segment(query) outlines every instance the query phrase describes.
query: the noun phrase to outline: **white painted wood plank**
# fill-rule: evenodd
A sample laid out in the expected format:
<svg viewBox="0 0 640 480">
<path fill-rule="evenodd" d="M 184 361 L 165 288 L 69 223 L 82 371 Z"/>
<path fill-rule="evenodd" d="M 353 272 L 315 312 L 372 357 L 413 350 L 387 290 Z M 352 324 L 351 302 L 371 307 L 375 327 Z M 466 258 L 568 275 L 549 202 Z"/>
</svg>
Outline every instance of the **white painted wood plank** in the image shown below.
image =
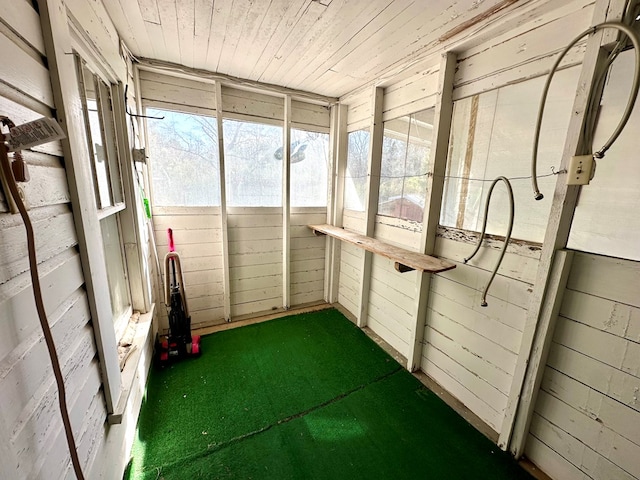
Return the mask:
<svg viewBox="0 0 640 480">
<path fill-rule="evenodd" d="M 223 49 L 219 65 L 220 70 L 237 77 L 248 78 L 261 51 L 257 46 L 263 47 L 269 39 L 275 25 L 287 11 L 289 2 L 245 2 L 236 0 L 233 11 L 235 16 L 231 21 L 237 24 L 233 26 L 228 26 L 225 35 Z M 234 62 L 237 57 L 245 58 L 245 62 Z M 260 38 L 262 42 L 255 41 Z"/>
<path fill-rule="evenodd" d="M 62 13 L 70 19 L 72 23 L 80 27 L 79 31 L 82 36 L 91 43 L 91 48 L 98 52 L 98 55 L 102 57 L 115 74 L 118 80 L 124 80 L 126 74 L 125 69 L 125 65 L 120 56 L 120 37 L 112 21 L 104 7 L 102 2 L 88 2 L 84 0 L 69 0 L 65 2 L 66 10 Z M 45 34 L 45 44 L 47 42 Z M 42 10 L 40 13 L 43 16 Z"/>
<path fill-rule="evenodd" d="M 537 259 L 521 256 L 516 253 L 511 253 L 508 248 L 500 267 L 499 275 L 530 284 L 534 283 L 535 277 L 539 263 Z M 473 245 L 439 237 L 436 241 L 435 254 L 437 255 L 462 264 L 464 260 L 473 250 Z M 492 271 L 500 252 L 498 248 L 488 247 L 482 246 L 477 256 L 472 259 L 468 265 L 488 272 Z M 459 269 L 455 268 L 451 273 Z"/>
<path fill-rule="evenodd" d="M 59 206 L 47 207 L 32 211 L 33 224 L 39 261 L 45 261 L 76 245 L 77 241 L 75 234 L 72 215 L 65 204 Z M 25 240 L 25 232 L 21 220 L 13 216 L 5 220 L 0 217 L 0 227 L 2 228 L 0 250 L 0 284 L 4 283 L 14 277 L 29 270 L 29 262 L 24 249 L 15 247 L 19 245 L 23 245 Z"/>
<path fill-rule="evenodd" d="M 33 209 L 46 206 L 67 203 L 71 200 L 67 184 L 65 171 L 60 158 L 25 150 L 22 154 L 24 159 L 29 164 L 30 181 L 22 184 L 22 188 L 28 201 L 29 207 Z"/>
<path fill-rule="evenodd" d="M 568 283 L 570 289 L 609 299 L 640 308 L 640 297 L 637 286 L 640 285 L 640 263 L 632 261 L 601 256 L 578 252 L 575 257 L 575 262 Z"/>
<path fill-rule="evenodd" d="M 221 243 L 221 233 L 219 228 L 201 229 L 196 229 L 186 230 L 178 229 L 174 231 L 174 241 L 178 252 L 183 248 L 189 245 L 200 244 L 208 244 L 215 245 Z M 165 228 L 156 232 L 156 245 L 159 247 L 166 247 L 168 244 L 167 232 Z"/>
<path fill-rule="evenodd" d="M 582 353 L 608 365 L 640 378 L 640 344 L 629 341 L 568 319 L 562 319 L 557 326 L 554 338 L 555 342 Z"/>
<path fill-rule="evenodd" d="M 440 333 L 452 339 L 474 354 L 477 358 L 478 365 L 483 365 L 483 361 L 490 363 L 507 373 L 512 374 L 515 367 L 517 356 L 508 350 L 481 336 L 476 334 L 464 326 L 434 310 L 430 310 L 433 314 L 430 318 L 429 326 Z"/>
<path fill-rule="evenodd" d="M 493 409 L 484 402 L 479 399 L 476 395 L 439 368 L 439 367 L 423 358 L 421 365 L 421 370 L 429 376 L 444 389 L 450 393 L 485 422 L 494 431 L 500 429 L 501 417 Z"/>
<path fill-rule="evenodd" d="M 375 238 L 394 245 L 414 251 L 419 251 L 421 228 L 419 230 L 408 222 L 404 225 L 398 225 L 393 218 L 377 216 L 374 237 Z"/>
<path fill-rule="evenodd" d="M 232 304 L 231 310 L 232 314 L 232 317 L 253 314 L 270 312 L 276 310 L 281 309 L 282 298 L 280 294 L 276 298 L 263 300 L 240 304 Z"/>
<path fill-rule="evenodd" d="M 246 90 L 223 86 L 222 95 L 222 110 L 225 116 L 230 113 L 245 115 L 259 119 L 284 121 L 284 108 L 282 98 Z"/>
<path fill-rule="evenodd" d="M 472 298 L 479 307 L 481 293 L 485 286 L 490 274 L 484 271 L 462 263 L 456 263 L 456 268 L 448 272 L 444 272 L 434 275 L 434 280 L 442 278 L 461 286 L 459 294 L 462 295 L 460 302 L 472 308 L 473 302 L 469 303 Z M 518 309 L 526 309 L 526 298 L 530 293 L 531 285 L 504 277 L 496 274 L 487 298 L 492 297 L 499 301 L 493 300 L 496 305 L 489 304 L 485 309 L 502 309 L 514 307 Z M 513 324 L 518 329 L 522 328 L 519 322 Z M 448 289 L 457 289 L 457 286 L 449 285 Z M 519 316 L 513 320 L 519 320 Z"/>
<path fill-rule="evenodd" d="M 229 263 L 231 268 L 236 267 L 258 265 L 277 264 L 281 263 L 282 257 L 282 252 L 278 250 L 273 252 L 262 252 L 258 254 L 235 254 L 229 255 Z"/>
<path fill-rule="evenodd" d="M 243 242 L 253 240 L 279 240 L 283 239 L 282 224 L 278 225 L 265 227 L 253 227 L 231 228 L 229 230 L 229 242 Z"/>
<path fill-rule="evenodd" d="M 296 26 L 289 31 L 278 47 L 273 53 L 272 57 L 259 76 L 259 80 L 268 83 L 275 83 L 274 78 L 289 85 L 296 84 L 293 80 L 302 63 L 304 71 L 309 70 L 303 66 L 314 60 L 322 50 L 316 50 L 327 37 L 326 33 L 336 26 L 340 19 L 340 9 L 345 4 L 345 0 L 334 0 L 326 6 L 315 3 L 308 3 L 300 8 L 294 21 Z M 306 59 L 310 49 L 317 54 L 310 59 Z"/>
<path fill-rule="evenodd" d="M 543 471 L 553 478 L 560 478 L 568 480 L 591 480 L 591 478 L 582 472 L 554 450 L 541 441 L 535 435 L 530 435 L 528 440 L 526 453 L 527 457 L 539 467 Z"/>
<path fill-rule="evenodd" d="M 180 50 L 180 63 L 189 67 L 194 67 L 195 45 L 194 39 L 196 18 L 202 14 L 194 9 L 196 5 L 195 0 L 182 0 L 176 3 L 176 12 L 177 18 L 178 38 Z"/>
<path fill-rule="evenodd" d="M 181 260 L 196 258 L 202 256 L 222 256 L 222 242 L 206 242 L 204 243 L 199 243 L 184 245 L 180 246 L 178 252 L 180 256 Z M 157 248 L 160 259 L 164 258 L 164 256 L 168 251 L 168 246 L 158 246 Z"/>
<path fill-rule="evenodd" d="M 232 267 L 231 270 L 232 277 L 236 280 L 245 279 L 249 279 L 258 277 L 271 276 L 281 274 L 281 262 L 276 262 L 278 263 L 255 265 L 256 264 L 250 264 L 246 266 L 238 267 Z"/>
<path fill-rule="evenodd" d="M 157 3 L 158 13 L 164 41 L 165 49 L 162 54 L 167 60 L 177 64 L 181 64 L 180 45 L 178 39 L 179 33 L 177 11 L 177 7 L 176 2 L 161 1 Z"/>
<path fill-rule="evenodd" d="M 478 361 L 478 358 L 474 358 L 474 354 L 464 348 L 453 339 L 446 336 L 427 325 L 423 341 L 422 359 L 430 362 L 443 368 L 440 360 L 443 355 L 467 371 L 474 376 L 486 383 L 485 389 L 491 388 L 503 394 L 506 401 L 506 393 L 510 385 L 511 379 L 510 375 L 491 363 L 484 361 Z"/>
<path fill-rule="evenodd" d="M 185 272 L 184 277 L 185 283 L 189 289 L 196 285 L 209 285 L 212 289 L 217 284 L 222 281 L 222 270 L 203 270 L 205 271 Z"/>
<path fill-rule="evenodd" d="M 110 17 L 113 21 L 118 31 L 127 45 L 137 56 L 144 57 L 152 57 L 154 52 L 152 43 L 146 29 L 139 4 L 128 0 L 119 0 L 116 2 L 106 2 L 104 5 Z"/>
<path fill-rule="evenodd" d="M 568 289 L 565 293 L 560 313 L 564 317 L 640 344 L 640 309 L 632 306 Z"/>
<path fill-rule="evenodd" d="M 640 390 L 640 379 L 630 374 L 621 371 L 596 360 L 581 353 L 558 344 L 553 344 L 547 363 L 547 368 L 552 368 L 585 385 L 635 410 L 640 411 L 640 402 L 637 395 Z"/>
<path fill-rule="evenodd" d="M 465 367 L 450 357 L 444 352 L 438 349 L 431 341 L 429 344 L 430 348 L 428 360 L 431 362 L 452 378 L 472 392 L 482 401 L 494 410 L 498 416 L 503 412 L 507 402 L 507 395 L 491 384 L 474 372 L 469 370 Z M 431 336 L 437 338 L 437 334 L 431 331 Z"/>
<path fill-rule="evenodd" d="M 261 289 L 267 286 L 277 285 L 282 287 L 282 277 L 280 272 L 276 275 L 253 276 L 248 278 L 244 278 L 238 279 L 234 278 L 232 270 L 230 285 L 231 283 L 232 300 L 234 294 L 238 292 Z"/>
<path fill-rule="evenodd" d="M 221 207 L 203 206 L 194 207 L 188 206 L 153 206 L 153 217 L 168 216 L 192 215 L 195 216 L 221 215 Z"/>
<path fill-rule="evenodd" d="M 38 14 L 30 3 L 25 1 L 11 1 L 4 4 L 0 15 L 0 19 L 4 24 L 8 26 L 40 53 L 44 55 L 44 42 L 40 22 L 40 18 Z"/>
<path fill-rule="evenodd" d="M 432 295 L 430 296 L 429 307 L 435 311 L 451 319 L 456 319 L 458 322 L 474 332 L 516 354 L 519 350 L 521 338 L 521 332 L 516 329 L 509 326 L 505 323 L 508 319 L 499 321 L 489 316 L 485 316 L 481 312 L 464 307 L 432 290 Z M 524 322 L 524 311 L 521 318 Z"/>
<path fill-rule="evenodd" d="M 439 71 L 439 65 L 435 65 L 430 68 L 419 72 L 409 78 L 385 88 L 385 99 L 383 109 L 383 120 L 388 120 L 436 106 Z"/>
<path fill-rule="evenodd" d="M 568 434 L 542 417 L 536 415 L 532 424 L 532 440 L 544 442 L 552 447 L 555 452 L 560 452 L 567 463 L 577 470 L 571 473 L 577 477 L 567 476 L 557 477 L 570 479 L 575 478 L 601 478 L 625 480 L 635 480 L 633 476 L 618 467 L 607 459 L 586 446 L 577 439 Z M 555 474 L 554 470 L 548 473 Z"/>
<path fill-rule="evenodd" d="M 560 400 L 584 413 L 602 425 L 610 429 L 634 443 L 640 446 L 640 412 L 598 392 L 552 368 L 546 368 L 541 387 L 544 391 L 554 396 Z"/>
<path fill-rule="evenodd" d="M 143 101 L 150 101 L 170 104 L 169 108 L 181 105 L 198 107 L 206 111 L 211 110 L 210 114 L 214 113 L 216 106 L 214 88 L 212 84 L 142 70 L 140 72 L 141 90 L 140 94 Z"/>
<path fill-rule="evenodd" d="M 376 317 L 379 321 L 395 332 L 400 337 L 408 342 L 410 333 L 411 319 L 410 313 L 401 310 L 390 300 L 376 291 L 371 289 L 368 308 L 375 309 L 376 313 L 370 315 Z"/>
<path fill-rule="evenodd" d="M 36 310 L 29 275 L 25 273 L 2 285 L 0 289 L 0 309 L 2 316 L 10 327 L 0 339 L 0 359 L 4 359 L 15 347 L 25 341 L 34 332 L 40 328 Z M 80 260 L 76 252 L 71 249 L 39 265 L 42 286 L 42 290 L 46 311 L 55 311 L 63 300 L 69 297 L 83 282 Z"/>
<path fill-rule="evenodd" d="M 292 261 L 291 265 L 292 281 L 293 279 L 293 274 L 297 274 L 298 280 L 303 280 L 304 278 L 303 274 L 308 273 L 306 274 L 313 275 L 324 276 L 324 258 L 317 258 L 317 259 Z"/>
<path fill-rule="evenodd" d="M 317 127 L 328 132 L 330 125 L 330 111 L 328 106 L 315 104 L 292 100 L 292 125 L 296 128 L 300 128 L 305 126 L 309 128 Z"/>
<path fill-rule="evenodd" d="M 255 255 L 264 253 L 277 252 L 282 253 L 282 241 L 274 240 L 248 240 L 241 242 L 229 242 L 229 251 L 230 255 L 243 254 L 253 254 Z"/>
<path fill-rule="evenodd" d="M 50 446 L 47 442 L 48 436 L 57 428 L 62 426 L 58 416 L 55 411 L 57 406 L 56 389 L 52 382 L 47 381 L 52 379 L 51 370 L 47 368 L 45 375 L 41 375 L 43 382 L 36 386 L 45 386 L 45 389 L 37 388 L 33 390 L 33 397 L 21 398 L 20 391 L 14 401 L 23 408 L 11 432 L 11 437 L 14 447 L 18 452 L 18 459 L 29 466 L 30 460 L 46 454 Z M 81 342 L 70 342 L 72 349 L 65 355 L 61 353 L 61 364 L 66 367 L 65 377 L 68 381 L 66 385 L 70 408 L 79 401 L 93 398 L 99 390 L 99 372 L 96 365 L 91 366 L 91 359 L 96 354 L 91 339 L 91 332 L 89 327 L 85 327 L 82 331 L 76 332 L 77 338 L 82 338 Z M 43 357 L 39 359 L 39 367 L 47 363 L 48 354 L 44 353 Z M 11 385 L 7 385 L 7 392 L 2 395 L 6 398 L 12 392 L 16 392 Z M 86 392 L 83 388 L 87 378 L 91 380 L 90 387 Z M 76 419 L 79 423 L 73 423 L 75 430 L 79 428 L 81 419 L 76 412 Z M 79 363 L 75 366 L 70 357 L 76 357 Z M 70 369 L 74 372 L 75 380 L 70 379 Z"/>
<path fill-rule="evenodd" d="M 355 16 L 335 40 L 339 48 L 332 47 L 334 53 L 326 58 L 322 58 L 322 63 L 317 59 L 311 61 L 311 66 L 306 70 L 307 76 L 301 80 L 313 91 L 320 85 L 319 78 L 324 76 L 327 71 L 344 73 L 359 69 L 355 66 L 362 62 L 362 56 L 358 57 L 357 51 L 370 50 L 373 45 L 377 46 L 382 44 L 381 39 L 387 41 L 390 32 L 394 32 L 405 24 L 407 19 L 425 11 L 422 5 L 400 2 L 392 2 L 386 1 L 366 4 L 358 9 L 365 12 L 364 14 Z M 360 57 L 360 63 L 355 62 Z M 350 69 L 346 67 L 351 62 Z M 311 77 L 312 81 L 306 81 Z"/>
<path fill-rule="evenodd" d="M 445 278 L 441 276 L 435 276 L 432 280 L 431 289 L 433 293 L 441 296 L 456 304 L 458 309 L 466 309 L 470 310 L 466 315 L 470 315 L 489 318 L 493 321 L 502 323 L 508 328 L 521 332 L 524 326 L 526 314 L 526 308 L 512 304 L 496 297 L 489 296 L 490 301 L 488 307 L 482 307 L 480 303 L 481 291 Z"/>
<path fill-rule="evenodd" d="M 626 439 L 582 412 L 568 405 L 542 390 L 538 398 L 537 411 L 549 421 L 574 437 L 579 439 L 586 445 L 630 474 L 635 477 L 640 476 L 640 465 L 637 461 L 640 451 L 640 446 Z"/>
<path fill-rule="evenodd" d="M 566 45 L 579 33 L 587 28 L 591 20 L 592 13 L 590 9 L 581 8 L 572 1 L 570 6 L 576 10 L 558 18 L 559 12 L 555 11 L 537 20 L 534 28 L 528 25 L 519 32 L 510 32 L 462 55 L 456 74 L 455 88 L 466 87 L 465 92 L 455 92 L 456 100 L 463 94 L 468 97 L 470 90 L 467 86 L 472 83 L 485 80 L 497 74 L 503 74 L 499 80 L 505 85 L 504 71 L 516 70 L 519 78 L 523 79 L 541 75 L 550 68 L 560 50 Z M 584 54 L 585 49 L 584 44 L 575 48 L 562 65 L 574 65 L 580 62 Z M 494 85 L 499 85 L 494 81 Z"/>
</svg>

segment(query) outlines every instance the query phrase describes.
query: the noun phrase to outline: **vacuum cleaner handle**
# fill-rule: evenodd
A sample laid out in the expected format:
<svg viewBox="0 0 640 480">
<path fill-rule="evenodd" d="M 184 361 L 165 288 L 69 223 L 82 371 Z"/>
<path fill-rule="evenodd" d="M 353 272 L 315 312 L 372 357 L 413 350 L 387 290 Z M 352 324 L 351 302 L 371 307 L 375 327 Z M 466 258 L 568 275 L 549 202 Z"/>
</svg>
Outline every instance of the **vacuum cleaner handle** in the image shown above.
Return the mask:
<svg viewBox="0 0 640 480">
<path fill-rule="evenodd" d="M 171 228 L 168 228 L 167 232 L 168 234 L 169 252 L 174 252 L 175 250 L 174 242 L 173 237 L 173 233 Z"/>
</svg>

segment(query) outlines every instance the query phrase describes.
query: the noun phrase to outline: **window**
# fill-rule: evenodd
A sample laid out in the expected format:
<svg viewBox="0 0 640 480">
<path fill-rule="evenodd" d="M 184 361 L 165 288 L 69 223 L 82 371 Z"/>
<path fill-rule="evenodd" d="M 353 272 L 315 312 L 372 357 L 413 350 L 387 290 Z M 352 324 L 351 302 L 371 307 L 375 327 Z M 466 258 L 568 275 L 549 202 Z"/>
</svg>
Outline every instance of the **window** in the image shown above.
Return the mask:
<svg viewBox="0 0 640 480">
<path fill-rule="evenodd" d="M 329 146 L 329 134 L 291 129 L 291 207 L 314 207 L 327 205 Z"/>
<path fill-rule="evenodd" d="M 235 120 L 223 119 L 227 205 L 231 207 L 282 207 L 282 153 L 283 127 Z"/>
<path fill-rule="evenodd" d="M 364 205 L 368 171 L 368 153 L 370 137 L 370 130 L 364 129 L 348 133 L 348 146 L 347 165 L 345 177 L 345 181 L 344 208 L 357 211 L 365 211 Z"/>
<path fill-rule="evenodd" d="M 118 338 L 125 328 L 132 311 L 130 290 L 127 278 L 124 249 L 122 239 L 120 214 L 126 207 L 124 201 L 119 158 L 117 148 L 115 124 L 112 108 L 111 86 L 90 70 L 81 58 L 77 56 L 78 75 L 80 86 L 80 96 L 84 113 L 89 154 L 94 183 L 96 206 L 100 223 L 109 289 L 113 323 Z"/>
<path fill-rule="evenodd" d="M 146 108 L 147 115 L 164 118 L 163 120 L 155 119 L 147 119 L 147 126 L 153 199 L 154 206 L 220 206 L 220 190 L 217 133 L 217 122 L 215 118 L 157 109 Z"/>
<path fill-rule="evenodd" d="M 553 195 L 547 194 L 542 201 L 534 201 L 530 181 L 531 154 L 534 130 L 544 78 L 541 77 L 454 102 L 448 161 L 440 223 L 445 226 L 477 231 L 482 227 L 484 206 L 490 184 L 498 175 L 511 179 L 515 202 L 515 221 L 512 234 L 514 238 L 536 242 L 543 241 Z M 538 163 L 539 184 L 542 191 L 553 192 L 556 180 L 550 168 L 559 166 L 578 78 L 579 69 L 575 67 L 559 72 L 554 78 L 548 98 L 542 125 Z M 487 234 L 505 235 L 509 218 L 507 190 L 500 183 L 494 191 L 487 224 Z"/>
<path fill-rule="evenodd" d="M 421 222 L 423 218 L 423 214 L 429 165 L 429 158 L 432 134 L 434 110 L 429 109 L 424 111 L 395 119 L 384 123 L 384 132 L 379 197 L 378 214 Z"/>
</svg>

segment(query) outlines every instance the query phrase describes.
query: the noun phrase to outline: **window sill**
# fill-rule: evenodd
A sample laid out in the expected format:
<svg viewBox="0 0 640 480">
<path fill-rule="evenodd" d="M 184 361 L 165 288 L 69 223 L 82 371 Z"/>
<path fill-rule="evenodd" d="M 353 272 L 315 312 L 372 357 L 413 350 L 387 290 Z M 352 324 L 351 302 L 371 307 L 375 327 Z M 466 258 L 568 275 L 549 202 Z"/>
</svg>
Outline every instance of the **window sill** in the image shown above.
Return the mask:
<svg viewBox="0 0 640 480">
<path fill-rule="evenodd" d="M 121 424 L 129 401 L 130 394 L 133 389 L 140 361 L 144 352 L 145 352 L 151 329 L 155 306 L 155 304 L 152 304 L 150 311 L 144 314 L 140 314 L 132 346 L 132 352 L 127 359 L 121 374 L 121 389 L 119 399 L 114 412 L 107 415 L 107 420 L 110 425 Z"/>
</svg>

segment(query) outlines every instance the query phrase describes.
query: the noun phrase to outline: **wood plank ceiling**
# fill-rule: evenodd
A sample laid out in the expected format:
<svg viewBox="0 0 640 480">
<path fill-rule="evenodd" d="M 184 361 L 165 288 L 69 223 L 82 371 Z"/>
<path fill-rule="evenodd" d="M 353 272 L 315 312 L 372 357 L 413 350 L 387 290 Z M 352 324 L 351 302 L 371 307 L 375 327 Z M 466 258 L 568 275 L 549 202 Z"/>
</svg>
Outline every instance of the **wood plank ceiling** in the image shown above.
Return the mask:
<svg viewBox="0 0 640 480">
<path fill-rule="evenodd" d="M 488 15 L 512 4 L 518 0 L 211 0 L 102 0 L 126 45 L 137 57 L 164 61 L 259 82 L 287 87 L 334 97 L 338 97 L 393 72 L 401 71 L 422 57 L 453 33 Z"/>
</svg>

